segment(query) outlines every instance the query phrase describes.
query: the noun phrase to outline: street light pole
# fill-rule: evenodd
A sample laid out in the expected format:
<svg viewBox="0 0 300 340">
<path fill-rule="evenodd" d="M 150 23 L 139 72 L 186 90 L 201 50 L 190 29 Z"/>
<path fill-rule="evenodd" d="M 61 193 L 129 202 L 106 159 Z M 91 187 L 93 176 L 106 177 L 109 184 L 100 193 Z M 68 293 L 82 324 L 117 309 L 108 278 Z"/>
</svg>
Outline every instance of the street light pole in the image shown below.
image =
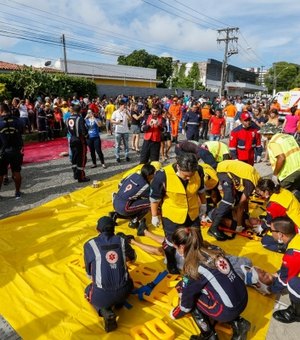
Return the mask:
<svg viewBox="0 0 300 340">
<path fill-rule="evenodd" d="M 273 76 L 273 97 L 275 96 L 276 92 L 277 81 L 276 70 L 276 63 L 273 63 L 273 69 L 274 67 Z"/>
<path fill-rule="evenodd" d="M 284 71 L 290 67 L 288 66 L 284 67 L 277 75 L 276 68 L 276 63 L 273 63 L 274 72 L 273 73 L 273 97 L 274 97 L 276 93 L 277 81 L 278 78 L 280 74 Z"/>
</svg>

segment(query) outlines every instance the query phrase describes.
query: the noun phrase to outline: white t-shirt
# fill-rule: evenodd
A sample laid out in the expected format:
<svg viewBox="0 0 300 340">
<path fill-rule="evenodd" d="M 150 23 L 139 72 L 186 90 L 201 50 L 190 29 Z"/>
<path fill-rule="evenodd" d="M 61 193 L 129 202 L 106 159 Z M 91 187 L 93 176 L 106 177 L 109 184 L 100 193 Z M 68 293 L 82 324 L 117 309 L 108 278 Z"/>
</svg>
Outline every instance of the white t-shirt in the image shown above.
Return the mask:
<svg viewBox="0 0 300 340">
<path fill-rule="evenodd" d="M 115 127 L 115 133 L 129 133 L 128 121 L 128 117 L 126 113 L 125 114 L 125 110 L 122 111 L 121 112 L 119 108 L 118 110 L 114 111 L 112 115 L 111 120 L 117 121 L 118 122 L 122 121 L 122 124 L 116 124 Z"/>
<path fill-rule="evenodd" d="M 20 103 L 19 108 L 20 117 L 24 118 L 28 118 L 28 113 L 27 108 L 25 104 L 21 104 Z"/>
</svg>

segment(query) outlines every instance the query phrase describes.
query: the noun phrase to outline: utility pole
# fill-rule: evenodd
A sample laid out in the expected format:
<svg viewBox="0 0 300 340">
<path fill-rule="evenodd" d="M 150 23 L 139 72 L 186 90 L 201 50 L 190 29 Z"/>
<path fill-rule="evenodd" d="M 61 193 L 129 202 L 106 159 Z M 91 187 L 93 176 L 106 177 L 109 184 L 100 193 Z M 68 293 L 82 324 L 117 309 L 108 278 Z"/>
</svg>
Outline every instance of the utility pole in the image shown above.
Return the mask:
<svg viewBox="0 0 300 340">
<path fill-rule="evenodd" d="M 262 65 L 260 71 L 260 85 L 262 86 L 264 83 L 264 72 L 263 74 L 264 65 Z"/>
<path fill-rule="evenodd" d="M 227 61 L 230 56 L 238 53 L 237 44 L 238 38 L 236 35 L 238 34 L 239 28 L 235 27 L 236 28 L 227 28 L 218 30 L 219 37 L 221 34 L 225 32 L 226 34 L 225 38 L 218 38 L 217 41 L 218 43 L 225 42 L 225 46 L 224 57 L 222 65 L 221 78 L 221 84 L 219 92 L 219 96 L 221 97 L 224 93 L 225 86 L 227 77 Z M 229 48 L 229 43 L 231 43 L 231 45 Z"/>
<path fill-rule="evenodd" d="M 66 35 L 62 34 L 62 38 L 61 38 L 63 46 L 64 62 L 64 71 L 66 75 L 68 73 L 67 64 L 66 48 L 65 36 Z"/>
</svg>

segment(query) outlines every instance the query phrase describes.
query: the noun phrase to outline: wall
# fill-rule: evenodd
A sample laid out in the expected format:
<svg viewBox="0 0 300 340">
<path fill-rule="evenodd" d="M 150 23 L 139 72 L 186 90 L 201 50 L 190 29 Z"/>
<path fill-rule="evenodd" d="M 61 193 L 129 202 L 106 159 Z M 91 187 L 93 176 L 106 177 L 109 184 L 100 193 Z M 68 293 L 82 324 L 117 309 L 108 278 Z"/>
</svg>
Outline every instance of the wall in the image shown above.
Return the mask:
<svg viewBox="0 0 300 340">
<path fill-rule="evenodd" d="M 198 90 L 178 89 L 156 88 L 143 87 L 125 86 L 101 85 L 97 85 L 97 89 L 100 97 L 105 94 L 108 97 L 115 97 L 120 94 L 137 96 L 146 97 L 150 95 L 158 95 L 159 97 L 168 96 L 176 94 L 181 96 L 183 93 L 187 94 L 191 93 L 195 98 L 197 98 L 202 95 L 209 96 L 211 100 L 213 97 L 219 95 L 215 92 L 199 91 Z"/>
<path fill-rule="evenodd" d="M 156 88 L 156 82 L 151 82 L 151 80 L 147 81 L 136 81 L 128 80 L 125 78 L 123 79 L 92 79 L 96 84 L 97 85 L 106 85 L 119 86 L 124 87 L 122 86 L 135 87 L 145 87 Z"/>
</svg>

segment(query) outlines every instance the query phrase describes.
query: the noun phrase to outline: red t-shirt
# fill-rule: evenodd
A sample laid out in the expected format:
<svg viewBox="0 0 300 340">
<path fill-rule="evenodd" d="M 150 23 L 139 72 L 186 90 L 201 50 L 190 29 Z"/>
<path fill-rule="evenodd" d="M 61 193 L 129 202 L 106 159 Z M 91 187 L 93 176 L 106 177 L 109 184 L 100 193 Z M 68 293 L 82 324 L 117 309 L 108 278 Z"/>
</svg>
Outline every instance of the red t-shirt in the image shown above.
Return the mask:
<svg viewBox="0 0 300 340">
<path fill-rule="evenodd" d="M 221 129 L 225 124 L 225 118 L 223 117 L 220 118 L 215 116 L 212 116 L 210 119 L 211 134 L 221 135 Z"/>
</svg>

